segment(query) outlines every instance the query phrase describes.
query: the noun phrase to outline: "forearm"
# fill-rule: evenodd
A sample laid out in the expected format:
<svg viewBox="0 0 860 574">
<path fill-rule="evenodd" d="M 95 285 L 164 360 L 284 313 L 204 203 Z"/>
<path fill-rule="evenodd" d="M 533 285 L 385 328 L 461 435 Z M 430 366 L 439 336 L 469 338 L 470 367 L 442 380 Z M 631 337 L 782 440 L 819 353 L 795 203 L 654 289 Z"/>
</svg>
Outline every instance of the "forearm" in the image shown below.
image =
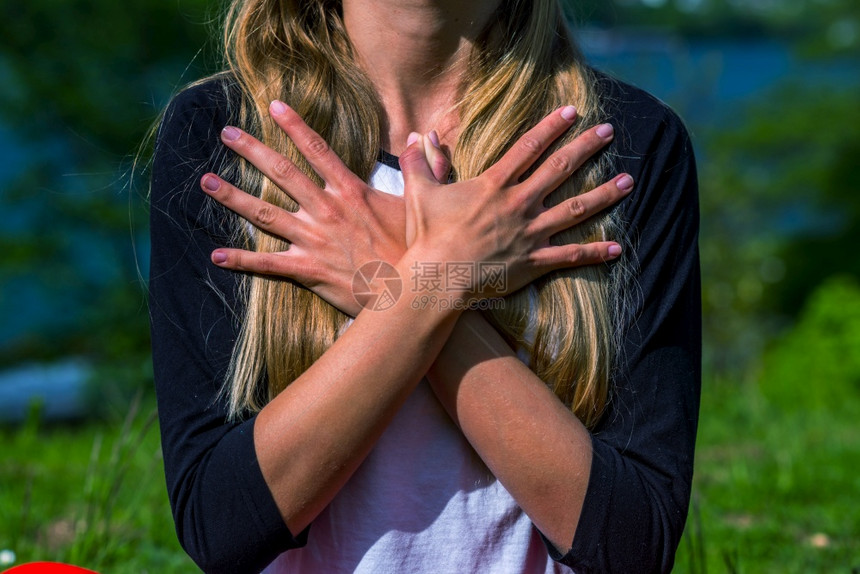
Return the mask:
<svg viewBox="0 0 860 574">
<path fill-rule="evenodd" d="M 591 441 L 588 431 L 529 368 L 521 362 L 497 332 L 478 313 L 468 313 L 461 316 L 451 335 L 428 372 L 428 378 L 437 396 L 482 459 L 541 531 L 563 553 L 570 548 L 586 492 L 591 464 Z"/>
<path fill-rule="evenodd" d="M 259 414 L 254 435 L 261 471 L 291 532 L 299 532 L 323 509 L 360 464 L 404 400 L 429 368 L 456 323 L 456 313 L 411 309 L 411 301 L 403 299 L 383 313 L 364 311 L 326 354 Z M 401 278 L 412 276 L 413 264 L 486 261 L 502 266 L 519 284 L 503 286 L 513 291 L 552 270 L 607 261 L 621 253 L 614 242 L 552 246 L 550 236 L 613 204 L 631 189 L 618 187 L 620 177 L 578 197 L 575 207 L 567 202 L 547 209 L 542 202 L 546 194 L 568 178 L 577 167 L 612 138 L 604 125 L 590 130 L 559 150 L 524 181 L 521 176 L 535 162 L 535 142 L 544 148 L 572 126 L 574 109 L 566 106 L 549 115 L 490 169 L 473 179 L 442 186 L 427 162 L 423 138 L 418 135 L 399 159 L 404 179 L 405 243 L 411 246 L 397 267 Z M 292 242 L 286 251 L 260 253 L 231 249 L 216 249 L 211 260 L 224 268 L 288 277 L 311 287 L 317 294 L 344 310 L 353 302 L 348 290 L 357 263 L 386 257 L 362 238 L 375 238 L 384 220 L 369 203 L 374 194 L 327 147 L 319 149 L 319 138 L 285 104 L 274 102 L 270 111 L 327 184 L 323 189 L 307 178 L 285 177 L 271 166 L 281 165 L 283 158 L 237 128 L 224 129 L 221 140 L 255 165 L 299 203 L 299 212 L 278 211 L 211 173 L 201 178 L 201 186 L 212 197 L 267 232 Z M 555 472 L 553 465 L 565 467 L 564 477 L 588 465 L 572 465 L 567 457 L 581 447 L 548 450 L 536 468 L 546 468 L 547 479 Z M 470 279 L 449 295 L 466 300 L 485 290 Z M 553 413 L 561 422 L 574 423 L 559 405 Z M 584 444 L 586 440 L 571 426 L 568 438 Z M 552 482 L 538 476 L 537 488 L 549 490 Z M 518 454 L 525 459 L 532 446 L 526 442 Z M 550 395 L 542 403 L 552 414 Z M 557 483 L 552 492 L 570 491 Z"/>
<path fill-rule="evenodd" d="M 258 416 L 254 431 L 255 444 L 262 473 L 291 532 L 297 533 L 303 530 L 331 500 L 363 460 L 394 415 L 422 377 L 443 345 L 456 321 L 456 313 L 411 309 L 411 297 L 403 296 L 394 306 L 383 311 L 363 310 L 354 322 L 325 354 L 263 409 Z M 417 255 L 412 251 L 396 266 L 401 277 L 407 277 L 411 266 Z"/>
</svg>

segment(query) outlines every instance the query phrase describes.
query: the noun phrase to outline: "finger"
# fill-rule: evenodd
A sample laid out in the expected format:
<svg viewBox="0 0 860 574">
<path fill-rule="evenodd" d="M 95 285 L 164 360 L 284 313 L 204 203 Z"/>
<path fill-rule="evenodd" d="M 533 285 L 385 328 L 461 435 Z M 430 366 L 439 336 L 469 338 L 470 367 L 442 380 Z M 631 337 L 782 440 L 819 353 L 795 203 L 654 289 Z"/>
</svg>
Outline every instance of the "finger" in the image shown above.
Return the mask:
<svg viewBox="0 0 860 574">
<path fill-rule="evenodd" d="M 303 284 L 310 280 L 307 266 L 302 263 L 300 257 L 293 255 L 292 250 L 278 253 L 266 253 L 227 248 L 220 248 L 212 252 L 211 257 L 212 262 L 219 267 L 235 271 L 293 279 Z"/>
<path fill-rule="evenodd" d="M 301 206 L 310 203 L 319 191 L 319 187 L 291 161 L 287 158 L 273 150 L 252 136 L 233 126 L 227 126 L 222 131 L 221 138 L 225 145 L 250 162 L 278 187 L 290 196 Z"/>
<path fill-rule="evenodd" d="M 486 173 L 507 183 L 516 182 L 529 167 L 545 152 L 549 145 L 565 132 L 573 123 L 576 117 L 576 109 L 572 106 L 567 106 L 552 112 L 531 129 L 518 139 L 516 143 L 509 149 L 499 161 L 488 169 Z"/>
<path fill-rule="evenodd" d="M 329 185 L 333 185 L 342 190 L 364 188 L 364 182 L 349 169 L 324 139 L 305 123 L 298 113 L 283 102 L 276 100 L 270 104 L 270 113 L 275 122 L 284 130 L 317 174 Z"/>
<path fill-rule="evenodd" d="M 534 173 L 523 183 L 530 189 L 540 191 L 536 198 L 541 202 L 545 197 L 565 181 L 592 156 L 610 142 L 614 135 L 614 128 L 609 124 L 602 124 L 583 132 L 571 142 L 554 153 L 536 169 Z"/>
<path fill-rule="evenodd" d="M 578 224 L 610 207 L 628 195 L 634 187 L 634 182 L 631 176 L 627 174 L 620 174 L 610 181 L 590 191 L 564 201 L 548 209 L 536 217 L 533 223 L 533 230 L 544 237 L 548 237 Z"/>
<path fill-rule="evenodd" d="M 571 244 L 559 246 L 550 246 L 536 250 L 532 256 L 532 260 L 542 274 L 553 270 L 598 264 L 615 259 L 621 254 L 621 246 L 614 242 L 595 242 L 584 244 Z"/>
<path fill-rule="evenodd" d="M 297 241 L 302 235 L 305 225 L 301 220 L 289 212 L 242 191 L 214 174 L 208 173 L 201 180 L 201 188 L 214 199 L 258 228 L 289 241 Z"/>
<path fill-rule="evenodd" d="M 435 130 L 431 130 L 427 135 L 428 145 L 425 144 L 425 155 L 437 182 L 444 184 L 448 183 L 451 166 L 450 161 L 441 148 L 439 137 Z"/>
<path fill-rule="evenodd" d="M 437 184 L 438 182 L 428 162 L 426 148 L 426 138 L 416 133 L 413 133 L 409 136 L 407 149 L 400 155 L 399 162 L 404 179 L 405 184 L 407 188 L 415 184 L 424 183 L 432 183 Z"/>
</svg>

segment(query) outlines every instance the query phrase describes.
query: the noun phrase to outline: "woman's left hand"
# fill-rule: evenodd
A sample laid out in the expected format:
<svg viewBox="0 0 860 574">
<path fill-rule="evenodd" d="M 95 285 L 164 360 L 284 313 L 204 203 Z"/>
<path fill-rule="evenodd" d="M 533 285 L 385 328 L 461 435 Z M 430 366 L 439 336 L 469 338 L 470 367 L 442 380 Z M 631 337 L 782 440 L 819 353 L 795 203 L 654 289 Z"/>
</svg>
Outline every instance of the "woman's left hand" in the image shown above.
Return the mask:
<svg viewBox="0 0 860 574">
<path fill-rule="evenodd" d="M 432 166 L 427 137 L 416 135 L 399 159 L 405 182 L 407 255 L 417 267 L 426 261 L 465 264 L 467 270 L 484 265 L 490 266 L 505 280 L 485 282 L 483 271 L 467 271 L 445 291 L 448 295 L 466 300 L 502 296 L 513 292 L 550 271 L 602 263 L 620 256 L 621 246 L 613 240 L 553 245 L 550 239 L 559 232 L 577 225 L 615 204 L 631 192 L 634 182 L 628 174 L 621 174 L 586 192 L 549 207 L 543 201 L 587 161 L 612 140 L 614 132 L 609 123 L 591 127 L 541 161 L 542 156 L 553 142 L 568 130 L 577 117 L 573 106 L 566 106 L 551 113 L 518 139 L 497 162 L 476 177 L 441 186 Z"/>
<path fill-rule="evenodd" d="M 270 107 L 271 116 L 292 140 L 326 185 L 321 189 L 288 159 L 241 130 L 228 126 L 222 131 L 222 141 L 231 149 L 249 161 L 277 186 L 295 200 L 299 207 L 297 212 L 289 212 L 244 192 L 212 173 L 202 176 L 201 186 L 210 196 L 260 229 L 290 242 L 289 250 L 276 253 L 266 253 L 224 248 L 212 252 L 212 261 L 222 268 L 294 279 L 347 314 L 354 316 L 362 309 L 351 293 L 355 271 L 369 261 L 397 262 L 405 250 L 405 211 L 403 199 L 372 188 L 347 168 L 329 145 L 290 108 L 276 100 Z"/>
</svg>

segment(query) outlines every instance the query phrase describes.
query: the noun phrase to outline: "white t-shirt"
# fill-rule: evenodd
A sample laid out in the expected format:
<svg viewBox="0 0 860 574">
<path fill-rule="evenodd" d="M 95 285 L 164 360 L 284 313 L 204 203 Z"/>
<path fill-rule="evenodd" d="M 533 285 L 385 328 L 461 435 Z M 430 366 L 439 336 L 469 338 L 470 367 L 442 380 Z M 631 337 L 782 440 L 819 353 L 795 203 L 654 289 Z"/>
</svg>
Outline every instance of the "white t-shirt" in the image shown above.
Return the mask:
<svg viewBox="0 0 860 574">
<path fill-rule="evenodd" d="M 434 574 L 491 573 L 509 574 L 571 572 L 568 568 L 552 561 L 538 532 L 529 519 L 474 451 L 438 401 L 426 381 L 422 380 L 395 417 L 366 459 L 325 510 L 313 521 L 305 547 L 285 552 L 264 570 L 265 574 L 300 573 L 430 573 Z M 403 179 L 399 171 L 378 162 L 369 181 L 375 188 L 398 195 L 403 194 Z"/>
</svg>

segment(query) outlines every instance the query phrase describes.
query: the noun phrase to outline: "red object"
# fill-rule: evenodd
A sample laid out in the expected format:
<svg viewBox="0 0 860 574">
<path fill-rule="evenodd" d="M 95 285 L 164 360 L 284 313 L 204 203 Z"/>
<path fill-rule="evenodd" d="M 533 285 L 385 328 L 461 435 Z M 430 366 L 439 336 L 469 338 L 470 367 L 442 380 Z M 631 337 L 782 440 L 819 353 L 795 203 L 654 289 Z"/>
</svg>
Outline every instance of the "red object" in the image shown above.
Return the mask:
<svg viewBox="0 0 860 574">
<path fill-rule="evenodd" d="M 0 574 L 99 574 L 94 571 L 73 565 L 53 562 L 33 562 L 13 567 L 2 572 Z"/>
</svg>

